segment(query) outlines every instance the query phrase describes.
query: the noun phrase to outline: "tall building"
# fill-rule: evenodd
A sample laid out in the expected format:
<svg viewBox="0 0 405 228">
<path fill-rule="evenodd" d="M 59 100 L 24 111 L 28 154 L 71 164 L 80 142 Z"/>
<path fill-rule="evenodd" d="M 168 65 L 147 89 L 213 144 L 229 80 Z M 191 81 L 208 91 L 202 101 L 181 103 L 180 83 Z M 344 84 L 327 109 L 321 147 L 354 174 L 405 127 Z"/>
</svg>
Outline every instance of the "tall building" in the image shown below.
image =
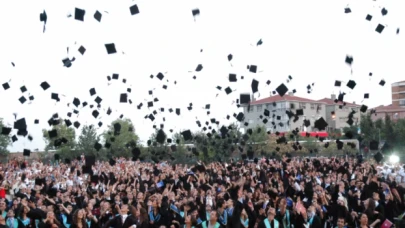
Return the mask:
<svg viewBox="0 0 405 228">
<path fill-rule="evenodd" d="M 387 116 L 388 116 L 394 121 L 398 119 L 402 119 L 405 118 L 405 81 L 399 81 L 401 82 L 396 82 L 391 84 L 392 104 L 385 106 L 383 105 L 373 108 L 373 113 L 371 116 L 372 120 L 384 119 L 386 115 Z"/>
<path fill-rule="evenodd" d="M 405 81 L 399 81 L 401 82 L 396 82 L 391 84 L 392 101 L 392 105 L 398 107 L 398 106 L 405 107 Z"/>
<path fill-rule="evenodd" d="M 258 126 L 265 126 L 268 130 L 282 132 L 288 132 L 297 128 L 301 131 L 317 131 L 319 130 L 312 127 L 314 122 L 321 117 L 325 118 L 325 107 L 326 103 L 305 98 L 294 96 L 292 92 L 282 97 L 278 95 L 250 102 L 250 106 L 244 105 L 245 121 L 249 123 L 247 127 L 242 124 L 241 128 L 252 128 Z M 294 121 L 294 116 L 290 119 L 287 113 L 288 110 L 294 113 L 299 109 L 302 109 L 304 114 Z M 312 126 L 306 128 L 303 124 L 303 119 L 310 120 Z"/>
<path fill-rule="evenodd" d="M 361 115 L 360 110 L 361 106 L 354 103 L 345 102 L 345 106 L 342 102 L 336 102 L 336 95 L 332 93 L 331 98 L 325 98 L 318 101 L 326 103 L 326 107 L 325 112 L 326 119 L 325 119 L 328 124 L 328 130 L 342 129 L 345 127 L 349 127 L 350 125 L 348 122 L 349 118 L 348 117 L 351 112 L 355 110 L 352 120 L 353 120 L 352 125 L 360 124 L 360 119 Z"/>
</svg>

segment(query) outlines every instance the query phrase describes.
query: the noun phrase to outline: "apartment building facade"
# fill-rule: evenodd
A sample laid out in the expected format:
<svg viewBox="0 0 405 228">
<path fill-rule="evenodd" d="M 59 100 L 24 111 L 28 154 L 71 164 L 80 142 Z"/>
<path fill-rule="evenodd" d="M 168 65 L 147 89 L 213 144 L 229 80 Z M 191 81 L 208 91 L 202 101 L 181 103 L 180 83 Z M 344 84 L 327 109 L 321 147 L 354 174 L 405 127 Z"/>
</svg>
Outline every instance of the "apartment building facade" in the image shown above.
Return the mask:
<svg viewBox="0 0 405 228">
<path fill-rule="evenodd" d="M 392 101 L 392 105 L 398 107 L 398 106 L 403 107 L 405 107 L 405 81 L 399 81 L 401 82 L 396 82 L 391 84 Z"/>
<path fill-rule="evenodd" d="M 241 128 L 252 128 L 258 126 L 265 126 L 268 130 L 282 132 L 288 132 L 298 128 L 301 131 L 313 132 L 314 131 L 319 131 L 312 126 L 314 122 L 321 117 L 325 118 L 325 109 L 326 105 L 325 103 L 305 98 L 294 96 L 290 93 L 282 97 L 278 95 L 269 97 L 251 102 L 250 106 L 244 105 L 243 107 L 245 116 L 245 120 L 250 124 L 246 127 L 241 125 Z M 290 111 L 294 113 L 298 110 L 302 108 L 304 115 L 300 116 L 294 123 L 294 117 L 290 119 L 286 112 Z M 303 124 L 305 119 L 311 121 L 311 126 L 307 128 Z M 265 116 L 265 110 L 268 110 L 270 116 Z"/>
</svg>

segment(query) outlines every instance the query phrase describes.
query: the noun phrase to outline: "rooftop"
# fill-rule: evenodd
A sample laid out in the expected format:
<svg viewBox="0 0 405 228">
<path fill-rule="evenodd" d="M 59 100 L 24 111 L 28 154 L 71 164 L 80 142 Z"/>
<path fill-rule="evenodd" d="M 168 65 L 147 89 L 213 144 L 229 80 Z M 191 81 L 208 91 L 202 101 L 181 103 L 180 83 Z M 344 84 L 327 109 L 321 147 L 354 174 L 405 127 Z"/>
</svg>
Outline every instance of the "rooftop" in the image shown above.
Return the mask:
<svg viewBox="0 0 405 228">
<path fill-rule="evenodd" d="M 405 107 L 389 105 L 385 106 L 383 105 L 379 105 L 381 106 L 378 106 L 374 108 L 373 109 L 377 112 L 394 112 L 401 111 L 405 112 Z"/>
<path fill-rule="evenodd" d="M 320 103 L 324 103 L 322 102 L 321 102 L 305 98 L 294 96 L 289 95 L 285 95 L 281 97 L 280 95 L 277 95 L 273 96 L 258 100 L 251 102 L 250 105 L 254 105 L 271 103 L 285 101 L 292 101 L 301 102 Z"/>
<path fill-rule="evenodd" d="M 343 105 L 343 102 L 334 103 L 336 102 L 332 99 L 328 98 L 324 98 L 320 100 L 318 100 L 318 102 L 322 102 L 327 104 L 328 105 Z M 362 106 L 357 104 L 345 102 L 346 104 L 346 106 L 351 107 L 360 107 Z"/>
</svg>

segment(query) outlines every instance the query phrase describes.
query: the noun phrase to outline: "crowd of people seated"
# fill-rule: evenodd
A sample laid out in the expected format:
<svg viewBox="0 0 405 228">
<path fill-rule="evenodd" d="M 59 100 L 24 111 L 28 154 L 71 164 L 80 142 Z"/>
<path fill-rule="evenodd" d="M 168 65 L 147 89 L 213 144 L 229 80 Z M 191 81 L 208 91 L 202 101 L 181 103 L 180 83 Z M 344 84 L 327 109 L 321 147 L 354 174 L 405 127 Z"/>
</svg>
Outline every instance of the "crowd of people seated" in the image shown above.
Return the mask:
<svg viewBox="0 0 405 228">
<path fill-rule="evenodd" d="M 363 161 L 354 157 L 324 158 L 293 158 L 285 156 L 281 159 L 255 159 L 251 161 L 236 161 L 230 160 L 226 163 L 215 162 L 206 164 L 200 162 L 192 166 L 161 162 L 154 164 L 120 158 L 112 159 L 108 162 L 96 161 L 89 164 L 86 159 L 81 159 L 53 164 L 45 164 L 39 161 L 21 163 L 14 160 L 0 165 L 0 227 L 17 228 L 31 227 L 36 228 L 144 228 L 148 227 L 187 228 L 193 227 L 212 228 L 228 227 L 233 228 L 281 228 L 388 227 L 404 227 L 403 218 L 405 210 L 405 171 L 403 165 L 378 163 L 372 160 Z"/>
</svg>

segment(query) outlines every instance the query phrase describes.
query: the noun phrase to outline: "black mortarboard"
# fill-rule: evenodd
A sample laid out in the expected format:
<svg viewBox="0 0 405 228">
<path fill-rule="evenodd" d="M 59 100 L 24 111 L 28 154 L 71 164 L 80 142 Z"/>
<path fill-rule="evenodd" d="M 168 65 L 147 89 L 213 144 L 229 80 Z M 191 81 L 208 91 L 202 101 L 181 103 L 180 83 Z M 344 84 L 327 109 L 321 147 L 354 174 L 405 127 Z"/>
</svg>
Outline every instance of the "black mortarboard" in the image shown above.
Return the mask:
<svg viewBox="0 0 405 228">
<path fill-rule="evenodd" d="M 78 129 L 79 128 L 81 124 L 77 121 L 75 121 L 74 124 L 73 124 L 76 129 Z"/>
<path fill-rule="evenodd" d="M 351 65 L 353 61 L 354 60 L 352 56 L 348 56 L 347 54 L 345 61 L 347 64 Z"/>
<path fill-rule="evenodd" d="M 99 116 L 99 112 L 96 110 L 95 109 L 92 113 L 93 117 L 96 118 Z"/>
<path fill-rule="evenodd" d="M 102 102 L 102 97 L 101 99 L 98 95 L 95 100 L 96 103 L 99 104 Z"/>
<path fill-rule="evenodd" d="M 127 103 L 127 93 L 122 93 L 120 96 L 120 103 Z"/>
<path fill-rule="evenodd" d="M 75 8 L 75 19 L 80 21 L 84 21 L 85 10 L 77 8 Z"/>
<path fill-rule="evenodd" d="M 3 84 L 2 85 L 5 91 L 6 90 L 10 88 L 10 87 L 8 83 L 7 82 Z"/>
<path fill-rule="evenodd" d="M 67 127 L 70 127 L 72 124 L 70 120 L 69 119 L 65 119 L 65 123 Z"/>
<path fill-rule="evenodd" d="M 137 5 L 135 5 L 137 4 L 133 5 L 130 7 L 130 11 L 131 15 L 135 15 L 139 13 L 139 9 Z"/>
<path fill-rule="evenodd" d="M 228 96 L 231 92 L 232 94 L 232 89 L 229 87 L 228 86 L 225 90 L 225 91 Z"/>
<path fill-rule="evenodd" d="M 336 80 L 335 82 L 335 86 L 338 87 L 342 86 L 341 85 L 341 81 Z"/>
<path fill-rule="evenodd" d="M 200 10 L 198 9 L 193 9 L 192 11 L 192 15 L 195 16 L 200 14 Z"/>
<path fill-rule="evenodd" d="M 229 74 L 229 81 L 232 82 L 237 82 L 237 75 L 235 74 Z"/>
<path fill-rule="evenodd" d="M 199 70 L 200 72 L 203 68 L 202 64 L 198 64 L 198 66 L 197 66 L 195 71 L 199 72 Z"/>
<path fill-rule="evenodd" d="M 364 95 L 364 99 L 368 99 L 369 97 L 369 93 L 365 93 Z"/>
<path fill-rule="evenodd" d="M 250 72 L 255 73 L 257 72 L 257 66 L 255 65 L 250 65 L 249 70 Z"/>
<path fill-rule="evenodd" d="M 83 56 L 84 54 L 86 50 L 87 49 L 83 46 L 80 46 L 79 50 L 78 48 L 79 54 L 80 52 Z"/>
<path fill-rule="evenodd" d="M 27 91 L 26 86 L 21 86 L 23 87 L 20 87 L 21 92 L 23 93 Z"/>
<path fill-rule="evenodd" d="M 345 134 L 345 137 L 349 139 L 352 139 L 353 137 L 353 133 L 351 131 L 347 131 Z"/>
<path fill-rule="evenodd" d="M 250 94 L 240 94 L 240 104 L 248 104 L 250 101 Z"/>
<path fill-rule="evenodd" d="M 94 146 L 94 148 L 97 152 L 98 151 L 102 148 L 102 145 L 98 142 L 96 142 Z"/>
<path fill-rule="evenodd" d="M 179 114 L 180 116 L 181 112 L 180 108 L 176 108 L 175 112 L 178 116 Z"/>
<path fill-rule="evenodd" d="M 51 95 L 51 99 L 58 101 L 60 101 L 59 97 L 57 93 L 52 93 Z"/>
<path fill-rule="evenodd" d="M 376 30 L 375 31 L 379 33 L 383 33 L 382 32 L 384 29 L 386 27 L 380 24 L 376 27 Z"/>
<path fill-rule="evenodd" d="M 185 141 L 189 141 L 192 140 L 193 136 L 192 138 L 192 134 L 190 130 L 185 130 L 187 131 L 184 131 L 181 133 L 184 138 Z"/>
<path fill-rule="evenodd" d="M 14 129 L 23 130 L 25 130 L 27 128 L 27 124 L 26 123 L 25 118 L 22 118 L 14 122 Z"/>
<path fill-rule="evenodd" d="M 277 87 L 276 90 L 280 96 L 284 96 L 288 90 L 288 89 L 283 83 Z"/>
<path fill-rule="evenodd" d="M 374 158 L 378 164 L 379 163 L 383 160 L 384 157 L 382 153 L 378 152 L 378 153 L 374 155 Z"/>
<path fill-rule="evenodd" d="M 44 91 L 45 90 L 46 90 L 51 87 L 50 86 L 46 81 L 42 82 L 40 85 Z"/>
<path fill-rule="evenodd" d="M 23 104 L 27 101 L 25 97 L 23 96 L 19 98 L 20 103 Z"/>
<path fill-rule="evenodd" d="M 372 17 L 373 16 L 369 14 L 366 16 L 366 20 L 371 21 Z"/>
<path fill-rule="evenodd" d="M 34 100 L 34 96 L 32 94 L 30 97 L 29 95 L 29 100 L 32 101 Z"/>
<path fill-rule="evenodd" d="M 303 109 L 297 109 L 296 111 L 296 115 L 299 116 L 305 115 L 304 114 L 304 113 Z"/>
<path fill-rule="evenodd" d="M 258 81 L 254 79 L 253 79 L 251 84 L 252 92 L 254 93 L 258 92 L 258 89 L 259 81 Z"/>
<path fill-rule="evenodd" d="M 101 22 L 102 16 L 102 14 L 97 10 L 94 15 L 94 18 L 99 22 Z"/>
<path fill-rule="evenodd" d="M 18 140 L 18 139 L 16 135 L 13 135 L 12 138 L 11 138 L 13 142 L 19 141 Z"/>
<path fill-rule="evenodd" d="M 379 148 L 379 142 L 375 140 L 372 140 L 370 143 L 370 150 L 378 150 Z"/>
<path fill-rule="evenodd" d="M 354 89 L 355 85 L 356 87 L 356 82 L 353 80 L 349 80 L 347 84 L 347 88 L 348 87 L 352 89 Z"/>
<path fill-rule="evenodd" d="M 115 44 L 113 43 L 108 43 L 110 44 L 105 44 L 106 49 L 108 54 L 112 54 L 116 53 L 116 51 Z"/>
<path fill-rule="evenodd" d="M 381 12 L 383 16 L 387 15 L 388 12 L 384 7 L 381 11 Z"/>
<path fill-rule="evenodd" d="M 379 83 L 379 85 L 384 86 L 386 82 L 384 81 L 386 80 L 381 80 Z"/>
<path fill-rule="evenodd" d="M 365 113 L 367 111 L 368 107 L 369 106 L 363 105 L 362 105 L 360 109 L 361 112 Z"/>
<path fill-rule="evenodd" d="M 161 80 L 163 80 L 164 76 L 161 72 L 159 72 L 156 77 Z"/>
<path fill-rule="evenodd" d="M 348 14 L 346 13 L 351 13 L 351 9 L 348 7 L 346 8 L 345 9 L 345 13 Z"/>
<path fill-rule="evenodd" d="M 78 98 L 74 98 L 73 102 L 72 102 L 77 108 L 79 106 L 81 102 L 80 101 Z"/>
<path fill-rule="evenodd" d="M 39 124 L 39 120 L 37 119 L 35 119 L 34 122 L 34 124 Z"/>
<path fill-rule="evenodd" d="M 23 152 L 23 156 L 28 156 L 29 158 L 31 151 L 27 149 L 24 149 Z"/>
<path fill-rule="evenodd" d="M 324 130 L 325 130 L 325 129 L 328 125 L 326 121 L 325 121 L 322 116 L 321 118 L 320 118 L 317 120 L 316 120 L 314 125 L 316 126 L 314 127 L 321 131 Z"/>
<path fill-rule="evenodd" d="M 231 61 L 233 57 L 232 53 L 231 55 L 230 53 L 227 57 L 229 62 L 230 61 Z"/>
<path fill-rule="evenodd" d="M 156 141 L 161 144 L 163 144 L 165 142 L 166 138 L 167 137 L 165 131 L 164 133 L 163 129 L 159 129 L 156 135 Z"/>
<path fill-rule="evenodd" d="M 112 75 L 112 79 L 117 80 L 119 79 L 119 74 L 115 73 Z"/>
<path fill-rule="evenodd" d="M 40 14 L 40 21 L 45 23 L 46 25 L 47 19 L 47 15 L 44 9 L 43 13 Z"/>
</svg>

